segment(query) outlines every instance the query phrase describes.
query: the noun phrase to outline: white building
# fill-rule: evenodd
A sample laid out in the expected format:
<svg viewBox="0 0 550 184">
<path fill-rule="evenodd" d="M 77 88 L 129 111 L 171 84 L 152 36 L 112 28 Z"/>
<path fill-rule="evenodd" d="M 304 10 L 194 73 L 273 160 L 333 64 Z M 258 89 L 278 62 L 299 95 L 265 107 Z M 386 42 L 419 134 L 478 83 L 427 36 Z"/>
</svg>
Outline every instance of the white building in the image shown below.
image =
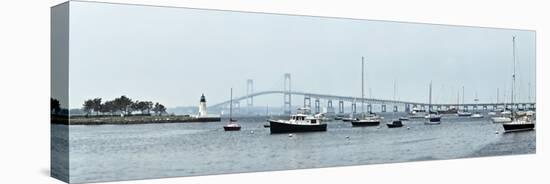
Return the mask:
<svg viewBox="0 0 550 184">
<path fill-rule="evenodd" d="M 206 102 L 204 94 L 202 94 L 199 105 L 199 108 L 198 117 L 207 117 L 208 115 L 207 116 L 207 111 Z"/>
</svg>

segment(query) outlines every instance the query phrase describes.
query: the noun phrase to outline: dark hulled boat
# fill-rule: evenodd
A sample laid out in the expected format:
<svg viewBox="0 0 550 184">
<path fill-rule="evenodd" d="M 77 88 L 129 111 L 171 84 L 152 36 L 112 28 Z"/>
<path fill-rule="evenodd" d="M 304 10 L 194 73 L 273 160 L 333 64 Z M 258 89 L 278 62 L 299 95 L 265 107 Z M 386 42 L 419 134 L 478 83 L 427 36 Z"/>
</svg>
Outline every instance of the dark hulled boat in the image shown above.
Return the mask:
<svg viewBox="0 0 550 184">
<path fill-rule="evenodd" d="M 389 122 L 386 124 L 388 128 L 398 128 L 403 126 L 402 121 L 397 119 L 395 120 L 394 120 L 391 122 Z"/>
<path fill-rule="evenodd" d="M 432 83 L 430 80 L 429 89 L 429 99 L 428 114 L 424 117 L 428 120 L 424 123 L 427 125 L 439 125 L 441 122 L 441 116 L 439 113 L 431 111 L 432 107 Z"/>
<path fill-rule="evenodd" d="M 352 120 L 351 122 L 353 127 L 354 126 L 379 126 L 381 122 L 381 118 L 377 115 L 373 114 L 369 114 L 362 119 Z"/>
<path fill-rule="evenodd" d="M 507 123 L 503 123 L 502 125 L 506 133 L 507 132 L 511 132 L 522 131 L 533 130 L 535 127 L 533 116 L 529 114 L 525 113 L 514 112 L 514 88 L 512 88 L 511 103 L 512 107 L 510 109 L 512 122 Z M 516 77 L 515 72 L 515 58 L 516 60 L 515 51 L 515 37 L 514 35 L 512 42 L 513 40 L 513 51 L 514 71 L 512 75 L 512 86 L 515 86 L 515 81 Z"/>
<path fill-rule="evenodd" d="M 534 123 L 517 123 L 511 122 L 513 123 L 504 123 L 502 124 L 505 131 L 506 132 L 510 132 L 525 131 L 534 130 L 535 126 Z"/>
<path fill-rule="evenodd" d="M 290 120 L 268 120 L 270 124 L 269 128 L 272 134 L 283 133 L 308 132 L 323 131 L 327 131 L 327 124 L 322 122 L 318 119 L 313 118 L 303 114 L 297 114 L 291 116 Z"/>
<path fill-rule="evenodd" d="M 365 115 L 364 106 L 364 100 L 365 102 L 364 93 L 364 57 L 362 57 L 362 63 L 361 68 L 362 66 L 361 77 L 361 104 L 361 111 L 362 109 L 361 117 L 353 120 L 351 120 L 352 126 L 356 127 L 363 126 L 377 126 L 380 124 L 381 120 L 380 116 L 373 114 L 369 112 L 369 114 Z"/>
<path fill-rule="evenodd" d="M 232 118 L 232 105 L 233 107 L 232 98 L 232 89 L 231 87 L 230 104 L 230 110 L 229 123 L 223 126 L 225 132 L 226 131 L 239 131 L 241 130 L 241 126 L 235 122 L 237 121 Z"/>
<path fill-rule="evenodd" d="M 223 127 L 225 131 L 237 131 L 241 130 L 241 126 L 239 124 L 235 123 L 235 121 L 234 120 L 230 120 L 231 123 L 224 125 Z"/>
</svg>

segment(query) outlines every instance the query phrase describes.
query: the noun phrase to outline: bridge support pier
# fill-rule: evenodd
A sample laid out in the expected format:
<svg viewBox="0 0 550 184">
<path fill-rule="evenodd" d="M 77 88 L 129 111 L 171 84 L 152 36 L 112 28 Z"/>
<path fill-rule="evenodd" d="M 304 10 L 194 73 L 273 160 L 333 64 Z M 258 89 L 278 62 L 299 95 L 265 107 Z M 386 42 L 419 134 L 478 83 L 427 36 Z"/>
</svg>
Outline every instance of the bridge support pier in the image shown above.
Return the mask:
<svg viewBox="0 0 550 184">
<path fill-rule="evenodd" d="M 398 112 L 398 107 L 399 106 L 395 105 L 393 107 L 393 112 Z"/>
<path fill-rule="evenodd" d="M 488 108 L 485 104 L 483 107 L 484 112 L 485 111 L 489 110 L 488 109 Z"/>
<path fill-rule="evenodd" d="M 234 102 L 233 104 L 234 108 L 233 106 L 234 110 L 234 113 L 240 113 L 240 101 L 236 101 L 238 102 Z"/>
<path fill-rule="evenodd" d="M 343 114 L 344 112 L 344 103 L 341 99 L 339 102 L 339 114 Z"/>
<path fill-rule="evenodd" d="M 316 98 L 315 101 L 315 112 L 316 114 L 320 113 L 320 102 L 318 98 Z"/>
<path fill-rule="evenodd" d="M 372 113 L 372 106 L 373 105 L 369 104 L 367 106 L 367 111 L 368 113 Z"/>
<path fill-rule="evenodd" d="M 328 100 L 327 103 L 327 112 L 331 113 L 335 112 L 334 111 L 332 103 L 332 100 Z"/>
<path fill-rule="evenodd" d="M 352 102 L 351 106 L 351 110 L 354 115 L 356 112 L 356 102 Z"/>
<path fill-rule="evenodd" d="M 247 107 L 247 114 L 252 114 L 253 102 L 253 97 L 249 95 L 251 95 L 253 92 L 253 81 L 252 79 L 248 79 L 247 81 L 246 94 L 248 96 L 250 96 L 250 97 L 246 99 Z"/>
<path fill-rule="evenodd" d="M 406 112 L 410 112 L 410 106 L 412 105 L 408 104 L 405 104 L 405 110 Z"/>
<path fill-rule="evenodd" d="M 468 110 L 468 106 L 466 105 L 463 106 L 463 111 L 467 112 Z"/>
<path fill-rule="evenodd" d="M 304 108 L 307 108 L 311 110 L 311 98 L 308 96 L 304 96 L 304 106 L 303 104 Z"/>
<path fill-rule="evenodd" d="M 381 112 L 386 112 L 386 106 L 387 105 L 383 104 L 381 106 Z"/>
</svg>

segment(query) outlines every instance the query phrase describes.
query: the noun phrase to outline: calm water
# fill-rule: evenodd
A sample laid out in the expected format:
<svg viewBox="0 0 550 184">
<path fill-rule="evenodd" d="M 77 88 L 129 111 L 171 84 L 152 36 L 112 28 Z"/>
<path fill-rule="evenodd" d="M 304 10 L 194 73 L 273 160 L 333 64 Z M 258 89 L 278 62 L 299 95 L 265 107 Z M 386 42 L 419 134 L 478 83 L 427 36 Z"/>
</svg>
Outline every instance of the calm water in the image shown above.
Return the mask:
<svg viewBox="0 0 550 184">
<path fill-rule="evenodd" d="M 271 135 L 268 128 L 262 128 L 267 122 L 262 118 L 238 119 L 243 129 L 238 132 L 223 132 L 223 122 L 128 125 L 70 126 L 70 173 L 72 182 L 88 182 L 213 174 L 292 169 L 370 164 L 425 160 L 462 158 L 467 157 L 535 153 L 535 131 L 503 134 L 501 124 L 493 124 L 489 119 L 472 120 L 464 118 L 444 117 L 441 125 L 424 125 L 422 121 L 406 121 L 403 128 L 389 129 L 383 124 L 379 127 L 351 127 L 351 123 L 338 121 L 328 122 L 328 131 L 315 133 L 298 133 L 291 137 L 286 134 Z M 495 135 L 495 130 L 502 133 Z"/>
</svg>

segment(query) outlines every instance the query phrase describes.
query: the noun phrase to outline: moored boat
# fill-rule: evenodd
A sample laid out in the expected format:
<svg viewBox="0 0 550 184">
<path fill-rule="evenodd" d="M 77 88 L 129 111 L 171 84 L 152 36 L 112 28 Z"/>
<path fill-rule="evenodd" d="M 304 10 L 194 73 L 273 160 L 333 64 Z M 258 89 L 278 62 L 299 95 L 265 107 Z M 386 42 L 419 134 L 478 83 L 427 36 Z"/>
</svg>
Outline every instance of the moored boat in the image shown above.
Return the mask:
<svg viewBox="0 0 550 184">
<path fill-rule="evenodd" d="M 361 117 L 354 120 L 351 120 L 352 126 L 356 127 L 359 126 L 377 126 L 380 124 L 381 120 L 380 116 L 377 115 L 370 112 L 367 114 L 365 114 L 364 105 L 365 98 L 364 97 L 364 57 L 362 57 L 361 83 L 361 113 Z"/>
<path fill-rule="evenodd" d="M 494 122 L 492 123 L 505 123 L 510 122 L 513 120 L 509 117 L 503 116 L 499 116 L 495 117 L 493 117 L 490 119 Z"/>
<path fill-rule="evenodd" d="M 503 123 L 502 125 L 506 133 L 507 132 L 526 131 L 530 130 L 534 130 L 535 126 L 533 117 L 534 113 L 530 115 L 524 111 L 514 112 L 514 92 L 516 75 L 515 74 L 515 64 L 516 60 L 515 51 L 515 37 L 514 35 L 512 42 L 513 40 L 513 52 L 514 60 L 513 58 L 514 71 L 512 74 L 512 78 L 511 103 L 512 107 L 510 109 L 511 119 L 512 121 L 508 123 Z"/>
<path fill-rule="evenodd" d="M 398 120 L 393 120 L 390 122 L 386 123 L 387 127 L 390 128 L 398 128 L 403 126 L 403 125 L 402 121 L 397 119 Z"/>
<path fill-rule="evenodd" d="M 227 131 L 237 131 L 241 130 L 241 126 L 238 124 L 234 122 L 231 122 L 231 123 L 224 125 L 224 130 Z"/>
<path fill-rule="evenodd" d="M 535 125 L 531 117 L 527 116 L 522 116 L 512 120 L 511 122 L 505 123 L 502 124 L 505 131 L 506 132 L 510 132 L 525 131 L 534 130 L 535 126 Z"/>
<path fill-rule="evenodd" d="M 268 120 L 270 124 L 269 128 L 272 134 L 281 133 L 307 132 L 323 131 L 327 131 L 327 124 L 321 122 L 321 120 L 308 116 L 304 114 L 296 114 L 291 116 L 290 120 Z"/>
<path fill-rule="evenodd" d="M 430 80 L 429 89 L 429 99 L 428 114 L 426 114 L 425 119 L 428 121 L 425 121 L 425 124 L 428 125 L 437 125 L 441 123 L 441 116 L 439 113 L 431 111 L 432 103 L 432 83 Z"/>
<path fill-rule="evenodd" d="M 474 118 L 483 118 L 484 117 L 481 113 L 477 112 L 474 113 L 469 117 Z"/>
<path fill-rule="evenodd" d="M 230 110 L 229 123 L 223 126 L 225 132 L 226 131 L 239 131 L 241 130 L 241 126 L 237 123 L 235 122 L 237 121 L 232 118 L 232 108 L 233 104 L 232 97 L 232 89 L 231 87 L 230 104 Z"/>
<path fill-rule="evenodd" d="M 457 114 L 457 116 L 462 117 L 468 117 L 472 116 L 472 113 L 470 112 L 462 111 L 458 111 Z"/>
<path fill-rule="evenodd" d="M 353 127 L 354 126 L 376 126 L 380 125 L 381 119 L 379 115 L 375 114 L 367 114 L 369 115 L 365 115 L 364 118 L 360 119 L 352 120 L 351 122 Z"/>
<path fill-rule="evenodd" d="M 439 125 L 441 122 L 441 115 L 433 113 L 429 113 L 431 114 L 428 114 L 424 117 L 428 120 L 424 123 L 427 125 Z"/>
</svg>

